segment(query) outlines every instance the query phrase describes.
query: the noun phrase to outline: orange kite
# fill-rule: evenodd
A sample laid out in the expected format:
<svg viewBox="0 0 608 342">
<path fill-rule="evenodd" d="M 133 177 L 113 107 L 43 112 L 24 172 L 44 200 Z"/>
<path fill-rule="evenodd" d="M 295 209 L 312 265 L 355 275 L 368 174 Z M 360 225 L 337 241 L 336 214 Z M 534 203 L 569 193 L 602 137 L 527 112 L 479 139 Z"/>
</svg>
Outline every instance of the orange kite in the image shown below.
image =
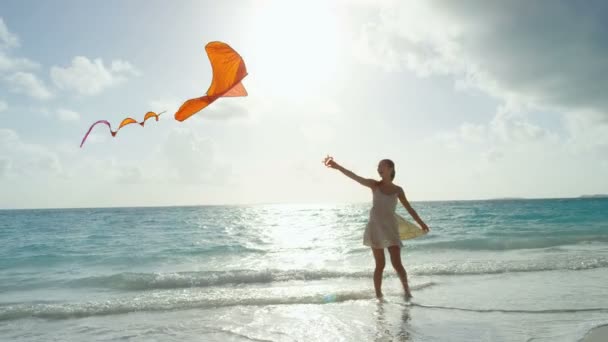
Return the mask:
<svg viewBox="0 0 608 342">
<path fill-rule="evenodd" d="M 203 109 L 216 100 L 221 97 L 234 97 L 247 96 L 247 92 L 241 82 L 247 74 L 246 66 L 241 56 L 227 44 L 220 42 L 211 42 L 206 45 L 205 49 L 209 58 L 212 68 L 213 75 L 211 84 L 204 96 L 185 101 L 175 114 L 175 119 L 179 121 L 183 121 Z"/>
<path fill-rule="evenodd" d="M 241 82 L 247 74 L 246 66 L 241 56 L 227 44 L 218 41 L 208 43 L 205 47 L 206 52 L 210 61 L 212 69 L 212 82 L 205 95 L 201 97 L 188 100 L 184 102 L 175 114 L 175 119 L 179 121 L 183 121 L 203 109 L 216 100 L 221 97 L 234 97 L 247 96 L 247 92 Z M 81 148 L 95 125 L 102 123 L 108 126 L 113 138 L 121 128 L 132 123 L 138 123 L 143 127 L 146 120 L 153 117 L 158 121 L 161 114 L 157 114 L 153 112 L 148 112 L 141 123 L 131 118 L 127 118 L 122 121 L 116 131 L 113 131 L 110 124 L 107 120 L 100 120 L 92 124 L 82 140 L 80 146 Z"/>
</svg>

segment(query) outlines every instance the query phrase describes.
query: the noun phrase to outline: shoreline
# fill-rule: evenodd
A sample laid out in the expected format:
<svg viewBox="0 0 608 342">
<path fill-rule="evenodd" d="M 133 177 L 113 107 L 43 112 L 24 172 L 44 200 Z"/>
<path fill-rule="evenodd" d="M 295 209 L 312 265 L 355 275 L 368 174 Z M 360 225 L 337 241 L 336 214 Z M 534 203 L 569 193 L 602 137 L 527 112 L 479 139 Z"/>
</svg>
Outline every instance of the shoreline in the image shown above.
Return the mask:
<svg viewBox="0 0 608 342">
<path fill-rule="evenodd" d="M 603 325 L 599 326 L 593 328 L 586 333 L 584 337 L 579 341 L 584 342 L 601 342 L 608 341 L 608 324 Z"/>
</svg>

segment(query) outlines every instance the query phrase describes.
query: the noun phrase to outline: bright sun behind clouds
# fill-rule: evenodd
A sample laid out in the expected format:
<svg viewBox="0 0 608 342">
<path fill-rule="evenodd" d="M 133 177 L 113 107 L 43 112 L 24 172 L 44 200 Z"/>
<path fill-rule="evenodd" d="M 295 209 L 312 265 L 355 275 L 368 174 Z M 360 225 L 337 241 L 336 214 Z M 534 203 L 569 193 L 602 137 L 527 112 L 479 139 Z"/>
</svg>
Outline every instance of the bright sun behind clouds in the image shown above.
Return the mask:
<svg viewBox="0 0 608 342">
<path fill-rule="evenodd" d="M 332 79 L 339 61 L 339 50 L 340 40 L 339 19 L 326 2 L 312 0 L 304 2 L 271 1 L 258 3 L 255 8 L 249 30 L 251 46 L 247 59 L 250 74 L 256 73 L 256 81 L 266 92 L 276 96 L 290 98 L 306 98 L 314 94 L 322 83 Z"/>
</svg>

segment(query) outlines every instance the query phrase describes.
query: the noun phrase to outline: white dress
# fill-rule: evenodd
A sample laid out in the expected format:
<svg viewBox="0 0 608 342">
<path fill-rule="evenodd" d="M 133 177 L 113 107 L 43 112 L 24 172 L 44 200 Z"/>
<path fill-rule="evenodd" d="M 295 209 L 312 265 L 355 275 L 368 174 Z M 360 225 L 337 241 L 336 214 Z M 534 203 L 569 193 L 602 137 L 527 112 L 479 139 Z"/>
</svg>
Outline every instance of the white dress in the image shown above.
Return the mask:
<svg viewBox="0 0 608 342">
<path fill-rule="evenodd" d="M 399 236 L 398 223 L 395 213 L 397 202 L 397 194 L 388 195 L 383 193 L 378 187 L 373 187 L 373 206 L 370 211 L 370 217 L 364 233 L 364 245 L 374 248 L 386 248 L 390 246 L 403 246 Z"/>
</svg>

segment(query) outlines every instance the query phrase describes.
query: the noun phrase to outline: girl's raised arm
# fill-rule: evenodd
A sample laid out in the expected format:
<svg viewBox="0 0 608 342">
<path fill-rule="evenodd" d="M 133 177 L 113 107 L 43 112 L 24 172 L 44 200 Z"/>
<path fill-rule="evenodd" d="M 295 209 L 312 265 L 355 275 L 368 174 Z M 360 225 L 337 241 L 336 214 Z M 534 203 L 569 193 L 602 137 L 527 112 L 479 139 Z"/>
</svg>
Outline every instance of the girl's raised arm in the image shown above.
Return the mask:
<svg viewBox="0 0 608 342">
<path fill-rule="evenodd" d="M 367 187 L 372 187 L 376 184 L 376 180 L 372 179 L 367 179 L 359 176 L 352 172 L 353 171 L 348 170 L 337 163 L 333 158 L 334 157 L 327 156 L 323 162 L 326 166 L 337 170 L 341 172 L 348 177 L 354 180 L 360 184 Z"/>
</svg>

